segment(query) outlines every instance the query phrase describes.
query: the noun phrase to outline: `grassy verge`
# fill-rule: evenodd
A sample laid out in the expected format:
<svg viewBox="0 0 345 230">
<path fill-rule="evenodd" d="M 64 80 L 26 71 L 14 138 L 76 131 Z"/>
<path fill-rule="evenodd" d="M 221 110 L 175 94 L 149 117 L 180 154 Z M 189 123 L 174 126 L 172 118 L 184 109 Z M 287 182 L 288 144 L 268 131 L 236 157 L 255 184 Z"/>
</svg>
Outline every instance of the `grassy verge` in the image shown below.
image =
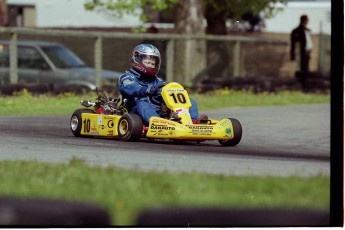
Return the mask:
<svg viewBox="0 0 345 230">
<path fill-rule="evenodd" d="M 200 111 L 204 111 L 213 109 L 238 106 L 262 106 L 281 105 L 300 104 L 323 103 L 330 103 L 330 94 L 309 94 L 298 92 L 283 91 L 278 93 L 266 93 L 256 94 L 245 91 L 219 90 L 206 94 L 198 94 L 192 93 L 190 96 L 196 100 Z M 55 96 L 44 95 L 34 96 L 24 91 L 23 91 L 15 96 L 0 97 L 0 115 L 57 115 L 61 114 L 68 115 L 72 114 L 74 110 L 81 107 L 79 103 L 82 99 L 93 100 L 97 97 L 95 94 L 76 95 L 72 94 L 67 94 Z"/>
<path fill-rule="evenodd" d="M 255 94 L 251 92 L 245 91 L 223 90 L 218 90 L 207 94 L 194 94 L 190 95 L 197 100 L 199 107 L 203 110 L 208 110 L 227 107 L 242 106 L 269 106 L 282 105 L 303 104 L 326 103 L 330 103 L 330 94 L 305 93 L 298 91 L 283 91 L 276 93 L 265 93 Z"/>
<path fill-rule="evenodd" d="M 179 206 L 204 207 L 224 206 L 229 207 L 262 207 L 307 208 L 323 210 L 328 210 L 330 201 L 330 184 L 329 177 L 317 176 L 310 178 L 289 177 L 285 178 L 270 176 L 266 177 L 210 175 L 195 173 L 168 173 L 144 172 L 125 170 L 114 167 L 90 167 L 81 160 L 76 158 L 65 164 L 48 164 L 36 162 L 4 161 L 0 162 L 0 195 L 8 195 L 18 197 L 53 198 L 94 203 L 107 210 L 115 221 L 113 224 L 124 226 L 135 224 L 135 220 L 139 212 L 146 208 Z"/>
</svg>

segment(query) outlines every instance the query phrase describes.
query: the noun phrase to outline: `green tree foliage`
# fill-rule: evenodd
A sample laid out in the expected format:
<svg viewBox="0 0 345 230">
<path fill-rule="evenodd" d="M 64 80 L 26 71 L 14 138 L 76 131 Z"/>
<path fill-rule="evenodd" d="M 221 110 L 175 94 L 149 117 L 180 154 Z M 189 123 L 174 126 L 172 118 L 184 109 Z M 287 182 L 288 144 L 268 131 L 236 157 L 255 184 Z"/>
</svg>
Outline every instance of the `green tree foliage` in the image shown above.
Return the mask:
<svg viewBox="0 0 345 230">
<path fill-rule="evenodd" d="M 261 12 L 265 12 L 266 17 L 269 17 L 273 15 L 274 11 L 274 4 L 278 3 L 282 3 L 284 4 L 288 1 L 286 0 L 219 0 L 203 0 L 205 6 L 211 6 L 217 11 L 224 11 L 230 14 L 231 14 L 231 16 L 235 18 L 240 19 L 243 14 L 248 11 L 250 11 L 254 13 L 255 14 Z"/>
<path fill-rule="evenodd" d="M 95 10 L 98 8 L 107 10 L 113 13 L 116 17 L 121 17 L 125 14 L 129 14 L 137 16 L 140 16 L 141 21 L 144 22 L 147 20 L 147 16 L 142 14 L 137 10 L 146 7 L 152 7 L 153 10 L 157 10 L 159 11 L 168 9 L 180 1 L 178 0 L 88 0 L 84 5 L 85 9 L 90 11 Z"/>
<path fill-rule="evenodd" d="M 145 15 L 141 15 L 141 13 L 136 10 L 146 7 L 152 7 L 152 9 L 160 11 L 164 10 L 171 9 L 179 3 L 184 4 L 183 0 L 88 0 L 85 4 L 85 9 L 90 10 L 95 10 L 96 8 L 100 8 L 105 9 L 112 12 L 115 16 L 121 17 L 125 14 L 129 14 L 141 16 L 141 19 L 144 23 L 147 18 Z M 219 0 L 205 0 L 199 1 L 203 5 L 203 9 L 208 10 L 207 6 L 214 8 L 217 12 L 225 12 L 226 14 L 239 19 L 244 12 L 251 11 L 257 13 L 263 11 L 265 12 L 266 17 L 270 17 L 274 12 L 274 7 L 273 7 L 275 3 L 286 3 L 288 0 Z"/>
</svg>

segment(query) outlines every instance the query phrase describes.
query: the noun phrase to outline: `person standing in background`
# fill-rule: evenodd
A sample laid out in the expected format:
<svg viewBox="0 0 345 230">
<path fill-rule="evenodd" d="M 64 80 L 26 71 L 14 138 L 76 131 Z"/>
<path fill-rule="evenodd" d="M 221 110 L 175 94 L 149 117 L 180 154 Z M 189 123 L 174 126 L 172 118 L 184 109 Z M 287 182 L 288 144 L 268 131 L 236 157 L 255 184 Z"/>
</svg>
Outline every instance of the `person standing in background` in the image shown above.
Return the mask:
<svg viewBox="0 0 345 230">
<path fill-rule="evenodd" d="M 0 0 L 0 26 L 7 26 L 9 22 L 9 18 L 7 4 L 6 0 Z"/>
<path fill-rule="evenodd" d="M 309 63 L 311 55 L 312 47 L 312 42 L 310 33 L 310 29 L 306 28 L 309 20 L 307 15 L 302 15 L 300 18 L 300 22 L 299 26 L 292 31 L 290 39 L 291 41 L 290 58 L 291 60 L 295 60 L 295 51 L 296 43 L 299 43 L 299 47 L 300 69 L 301 72 L 308 72 L 309 70 Z"/>
</svg>

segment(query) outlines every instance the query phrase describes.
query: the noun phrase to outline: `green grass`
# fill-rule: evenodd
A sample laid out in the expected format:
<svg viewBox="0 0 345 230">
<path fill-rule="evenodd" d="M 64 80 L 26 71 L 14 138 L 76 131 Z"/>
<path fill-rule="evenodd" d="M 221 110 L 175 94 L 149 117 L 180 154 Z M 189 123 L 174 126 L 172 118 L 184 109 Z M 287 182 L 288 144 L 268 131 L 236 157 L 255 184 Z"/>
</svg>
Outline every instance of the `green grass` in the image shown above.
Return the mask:
<svg viewBox="0 0 345 230">
<path fill-rule="evenodd" d="M 297 92 L 283 91 L 276 93 L 266 93 L 256 94 L 246 91 L 223 90 L 219 90 L 205 94 L 201 94 L 191 93 L 190 96 L 196 100 L 200 111 L 203 111 L 227 107 L 244 106 L 263 106 L 282 105 L 301 104 L 324 103 L 330 103 L 330 94 L 308 94 L 296 91 Z M 74 110 L 81 107 L 79 103 L 82 99 L 95 100 L 96 96 L 95 94 L 76 95 L 72 94 L 66 94 L 55 96 L 45 95 L 33 96 L 24 90 L 15 96 L 4 96 L 0 97 L 0 115 L 68 115 L 72 114 Z"/>
<path fill-rule="evenodd" d="M 250 207 L 271 208 L 277 207 L 290 208 L 306 208 L 324 210 L 329 210 L 330 196 L 330 182 L 329 177 L 317 176 L 309 178 L 289 177 L 285 178 L 269 176 L 265 177 L 212 175 L 195 173 L 170 173 L 144 172 L 120 169 L 115 167 L 90 167 L 80 159 L 76 158 L 65 164 L 49 164 L 36 162 L 8 161 L 0 161 L 0 195 L 19 197 L 40 198 L 63 199 L 74 201 L 90 202 L 103 208 L 111 214 L 114 224 L 123 226 L 134 225 L 138 214 L 146 208 L 161 207 L 220 207 Z"/>
<path fill-rule="evenodd" d="M 241 106 L 271 106 L 282 105 L 303 104 L 326 103 L 330 103 L 330 95 L 328 94 L 308 93 L 304 93 L 300 91 L 281 91 L 277 93 L 267 93 L 267 92 L 256 94 L 246 91 L 238 91 L 223 89 L 224 90 L 219 90 L 206 94 L 194 94 L 190 95 L 198 102 L 199 107 L 203 110 L 208 109 L 208 110 L 227 107 Z"/>
</svg>

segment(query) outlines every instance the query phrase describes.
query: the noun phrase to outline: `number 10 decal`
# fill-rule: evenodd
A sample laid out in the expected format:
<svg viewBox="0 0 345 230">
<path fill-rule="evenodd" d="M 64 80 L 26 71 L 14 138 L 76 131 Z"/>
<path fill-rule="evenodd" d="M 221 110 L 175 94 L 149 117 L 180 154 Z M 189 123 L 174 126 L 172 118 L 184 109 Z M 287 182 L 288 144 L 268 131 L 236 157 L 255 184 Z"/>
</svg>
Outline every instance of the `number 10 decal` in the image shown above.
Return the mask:
<svg viewBox="0 0 345 230">
<path fill-rule="evenodd" d="M 174 94 L 176 93 L 172 93 L 168 96 L 171 96 L 176 104 L 181 103 L 179 104 L 184 104 L 186 103 L 186 99 L 184 95 L 182 93 L 178 93 Z"/>
</svg>

